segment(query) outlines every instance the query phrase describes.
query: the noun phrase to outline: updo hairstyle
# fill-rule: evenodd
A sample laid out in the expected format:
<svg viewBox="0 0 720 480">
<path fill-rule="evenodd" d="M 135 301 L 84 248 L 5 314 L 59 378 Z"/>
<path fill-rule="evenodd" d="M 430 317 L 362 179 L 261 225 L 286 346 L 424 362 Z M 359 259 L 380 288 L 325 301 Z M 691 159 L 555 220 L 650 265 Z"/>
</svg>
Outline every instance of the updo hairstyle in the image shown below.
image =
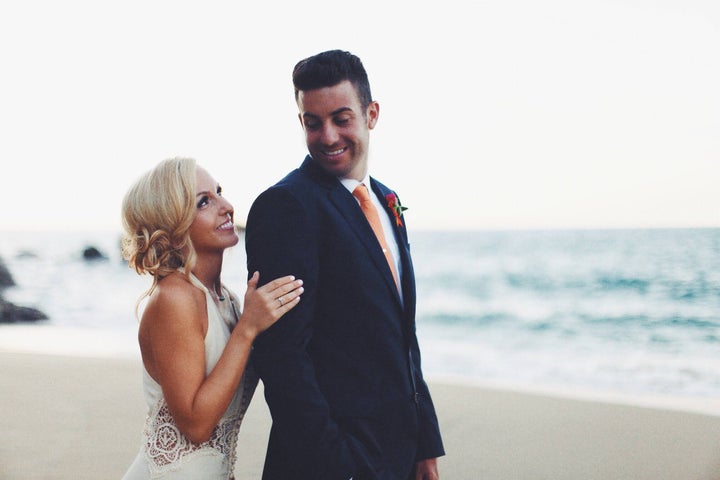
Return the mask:
<svg viewBox="0 0 720 480">
<path fill-rule="evenodd" d="M 189 229 L 195 216 L 196 174 L 196 161 L 191 158 L 171 158 L 161 162 L 153 169 L 141 176 L 125 195 L 122 205 L 122 217 L 124 232 L 121 243 L 123 257 L 138 274 L 148 274 L 153 276 L 153 284 L 146 294 L 151 294 L 160 280 L 171 273 L 181 268 L 188 276 L 196 261 L 196 254 L 189 235 Z"/>
</svg>

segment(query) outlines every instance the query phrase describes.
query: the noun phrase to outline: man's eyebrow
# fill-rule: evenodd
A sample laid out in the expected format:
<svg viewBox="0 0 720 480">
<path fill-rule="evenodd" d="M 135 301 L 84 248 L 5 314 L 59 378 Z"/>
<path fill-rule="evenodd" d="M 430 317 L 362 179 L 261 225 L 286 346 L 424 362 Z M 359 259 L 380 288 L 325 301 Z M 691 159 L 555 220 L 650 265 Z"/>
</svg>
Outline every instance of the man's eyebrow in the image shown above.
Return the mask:
<svg viewBox="0 0 720 480">
<path fill-rule="evenodd" d="M 349 107 L 341 107 L 331 112 L 330 115 L 333 116 L 347 111 L 351 111 L 353 110 Z M 303 112 L 303 117 L 308 117 L 319 118 L 319 116 L 312 113 L 307 112 Z"/>
<path fill-rule="evenodd" d="M 346 111 L 351 111 L 353 110 L 349 107 L 341 107 L 332 112 L 331 111 L 331 115 L 336 115 L 340 113 L 342 113 Z"/>
</svg>

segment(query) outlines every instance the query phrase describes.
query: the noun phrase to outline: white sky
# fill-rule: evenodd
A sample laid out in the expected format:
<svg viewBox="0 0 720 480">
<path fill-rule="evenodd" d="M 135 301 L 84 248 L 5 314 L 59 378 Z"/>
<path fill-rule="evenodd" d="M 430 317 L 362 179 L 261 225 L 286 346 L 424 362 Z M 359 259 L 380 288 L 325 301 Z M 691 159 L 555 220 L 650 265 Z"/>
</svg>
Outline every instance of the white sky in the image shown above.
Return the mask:
<svg viewBox="0 0 720 480">
<path fill-rule="evenodd" d="M 0 3 L 0 154 L 3 200 L 0 204 L 0 229 L 119 229 L 120 201 L 133 180 L 160 160 L 173 156 L 193 156 L 215 176 L 236 208 L 236 219 L 243 220 L 254 197 L 300 163 L 306 152 L 292 93 L 291 69 L 299 59 L 332 48 L 348 49 L 362 58 L 382 114 L 371 139 L 371 173 L 398 191 L 412 228 L 477 228 L 484 229 L 720 226 L 720 2 L 696 0 L 545 0 L 398 2 L 384 0 L 344 3 L 335 1 L 239 2 L 235 1 L 30 1 Z"/>
</svg>

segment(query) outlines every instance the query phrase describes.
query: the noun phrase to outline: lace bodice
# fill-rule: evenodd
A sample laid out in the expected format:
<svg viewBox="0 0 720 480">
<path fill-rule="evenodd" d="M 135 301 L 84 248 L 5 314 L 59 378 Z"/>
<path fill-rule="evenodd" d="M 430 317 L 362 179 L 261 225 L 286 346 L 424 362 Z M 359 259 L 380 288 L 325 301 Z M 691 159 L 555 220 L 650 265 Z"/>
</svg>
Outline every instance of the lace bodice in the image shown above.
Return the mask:
<svg viewBox="0 0 720 480">
<path fill-rule="evenodd" d="M 238 393 L 219 423 L 212 431 L 210 439 L 200 444 L 191 443 L 180 431 L 171 415 L 164 398 L 160 400 L 148 414 L 143 432 L 143 449 L 151 471 L 152 477 L 156 477 L 167 471 L 181 469 L 196 456 L 213 455 L 223 456 L 227 464 L 228 478 L 232 478 L 232 472 L 236 457 L 236 448 L 238 433 L 242 420 L 252 398 L 257 382 L 257 377 L 252 371 L 246 371 Z"/>
</svg>

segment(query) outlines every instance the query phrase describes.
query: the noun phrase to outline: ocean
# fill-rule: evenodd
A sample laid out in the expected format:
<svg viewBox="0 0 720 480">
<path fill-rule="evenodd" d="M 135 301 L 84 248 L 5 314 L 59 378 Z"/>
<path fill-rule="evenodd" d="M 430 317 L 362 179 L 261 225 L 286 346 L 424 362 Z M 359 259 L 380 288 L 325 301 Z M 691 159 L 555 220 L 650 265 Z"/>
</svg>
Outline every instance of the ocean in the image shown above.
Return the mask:
<svg viewBox="0 0 720 480">
<path fill-rule="evenodd" d="M 605 230 L 433 232 L 421 231 L 409 233 L 418 286 L 417 331 L 427 378 L 520 388 L 604 392 L 613 394 L 711 400 L 720 399 L 720 229 L 641 229 L 637 230 Z M 4 291 L 6 300 L 43 310 L 51 319 L 35 324 L 0 325 L 0 349 L 52 354 L 139 358 L 134 310 L 139 295 L 149 286 L 149 280 L 129 269 L 119 254 L 119 232 L 4 232 L 0 238 L 0 254 L 18 285 Z M 243 244 L 227 252 L 223 282 L 242 293 L 246 277 Z M 102 261 L 83 261 L 82 250 L 93 245 L 108 257 Z"/>
</svg>

